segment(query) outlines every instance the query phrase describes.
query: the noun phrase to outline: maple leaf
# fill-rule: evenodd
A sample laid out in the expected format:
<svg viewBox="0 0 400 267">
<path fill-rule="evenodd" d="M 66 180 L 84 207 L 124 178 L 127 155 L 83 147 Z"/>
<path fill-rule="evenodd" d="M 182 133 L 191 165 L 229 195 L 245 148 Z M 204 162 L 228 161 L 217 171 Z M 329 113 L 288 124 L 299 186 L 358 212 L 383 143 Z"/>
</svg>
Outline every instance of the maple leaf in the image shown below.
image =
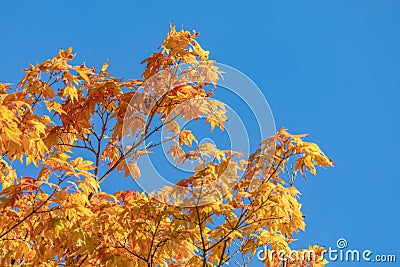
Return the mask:
<svg viewBox="0 0 400 267">
<path fill-rule="evenodd" d="M 66 87 L 65 87 L 63 92 L 63 96 L 68 96 L 71 100 L 73 104 L 75 100 L 78 100 L 78 93 L 77 89 L 73 86 L 68 86 Z"/>
</svg>

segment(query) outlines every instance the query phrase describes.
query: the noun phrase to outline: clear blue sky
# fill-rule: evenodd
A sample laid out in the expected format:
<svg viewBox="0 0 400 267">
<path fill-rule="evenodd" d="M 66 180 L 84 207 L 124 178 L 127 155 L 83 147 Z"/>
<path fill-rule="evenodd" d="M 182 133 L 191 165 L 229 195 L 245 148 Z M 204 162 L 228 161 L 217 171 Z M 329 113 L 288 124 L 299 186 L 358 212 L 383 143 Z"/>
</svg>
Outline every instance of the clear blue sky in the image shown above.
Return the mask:
<svg viewBox="0 0 400 267">
<path fill-rule="evenodd" d="M 0 80 L 4 82 L 17 82 L 21 76 L 21 69 L 32 63 L 51 57 L 62 47 L 73 46 L 78 53 L 78 61 L 99 65 L 109 58 L 113 74 L 127 78 L 139 77 L 142 67 L 139 63 L 157 48 L 168 30 L 170 21 L 200 31 L 200 41 L 204 48 L 211 51 L 211 57 L 241 70 L 256 82 L 267 98 L 274 114 L 277 128 L 285 126 L 295 133 L 310 132 L 310 139 L 317 142 L 336 163 L 335 169 L 319 170 L 317 178 L 309 176 L 308 181 L 297 180 L 307 224 L 306 232 L 300 235 L 299 246 L 314 243 L 335 247 L 337 238 L 345 237 L 351 249 L 369 249 L 378 254 L 396 254 L 400 262 L 399 202 L 400 175 L 398 157 L 400 147 L 397 135 L 399 131 L 400 43 L 400 2 L 395 0 L 359 0 L 255 1 L 249 4 L 242 1 L 213 1 L 6 1 L 1 3 L 0 30 Z M 335 262 L 328 266 L 356 266 L 357 264 Z M 368 266 L 396 266 L 396 264 L 372 263 Z"/>
</svg>

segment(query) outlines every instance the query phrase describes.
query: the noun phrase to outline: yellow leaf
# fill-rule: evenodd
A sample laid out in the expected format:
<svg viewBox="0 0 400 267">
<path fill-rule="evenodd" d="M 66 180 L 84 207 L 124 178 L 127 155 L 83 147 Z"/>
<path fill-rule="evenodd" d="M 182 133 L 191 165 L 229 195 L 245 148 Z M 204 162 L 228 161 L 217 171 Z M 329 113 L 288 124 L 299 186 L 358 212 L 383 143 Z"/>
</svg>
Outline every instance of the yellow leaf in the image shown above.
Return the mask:
<svg viewBox="0 0 400 267">
<path fill-rule="evenodd" d="M 77 67 L 75 69 L 79 74 L 88 84 L 89 86 L 91 83 L 89 77 L 87 75 L 81 68 Z"/>
<path fill-rule="evenodd" d="M 182 143 L 182 141 L 185 145 L 190 146 L 191 146 L 193 141 L 195 141 L 197 144 L 197 140 L 196 139 L 190 130 L 182 130 L 179 135 L 179 142 Z"/>
<path fill-rule="evenodd" d="M 107 70 L 109 66 L 108 62 L 105 62 L 102 67 L 101 70 L 103 72 Z"/>
<path fill-rule="evenodd" d="M 78 96 L 77 89 L 75 87 L 70 85 L 70 86 L 65 87 L 64 89 L 63 96 L 69 96 L 70 100 L 71 98 L 72 103 L 74 103 L 74 100 L 78 100 Z"/>
<path fill-rule="evenodd" d="M 51 112 L 53 110 L 58 113 L 61 114 L 67 114 L 62 108 L 62 106 L 58 103 L 54 101 L 45 101 L 45 104 L 48 110 L 49 111 Z"/>
<path fill-rule="evenodd" d="M 140 170 L 136 163 L 132 162 L 128 162 L 127 164 L 130 172 L 132 176 L 133 179 L 135 180 L 140 177 Z"/>
</svg>

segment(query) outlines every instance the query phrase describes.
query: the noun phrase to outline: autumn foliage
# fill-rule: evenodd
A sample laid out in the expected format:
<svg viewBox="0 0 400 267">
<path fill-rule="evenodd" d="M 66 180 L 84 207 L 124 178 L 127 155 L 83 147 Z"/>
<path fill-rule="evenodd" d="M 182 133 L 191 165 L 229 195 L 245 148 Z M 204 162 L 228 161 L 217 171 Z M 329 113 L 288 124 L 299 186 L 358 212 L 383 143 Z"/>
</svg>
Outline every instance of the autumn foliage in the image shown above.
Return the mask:
<svg viewBox="0 0 400 267">
<path fill-rule="evenodd" d="M 218 79 L 223 75 L 209 58 L 209 52 L 204 50 L 196 40 L 198 34 L 193 31 L 177 30 L 172 26 L 160 50 L 143 61 L 145 69 L 140 79 L 125 80 L 113 77 L 108 71 L 108 62 L 99 68 L 73 63 L 75 55 L 70 48 L 60 51 L 55 57 L 27 68 L 21 81 L 14 88 L 6 83 L 0 83 L 0 195 L 0 265 L 53 266 L 219 266 L 231 265 L 247 266 L 257 251 L 265 246 L 272 250 L 289 250 L 295 233 L 305 228 L 304 217 L 297 197 L 299 193 L 292 183 L 298 170 L 304 178 L 307 172 L 316 174 L 316 167 L 332 166 L 332 162 L 316 144 L 304 141 L 305 135 L 292 135 L 282 128 L 274 136 L 262 142 L 248 158 L 236 151 L 220 150 L 215 146 L 197 143 L 195 133 L 179 127 L 175 122 L 177 116 L 190 121 L 200 115 L 205 116 L 210 127 L 223 129 L 226 116 L 224 104 L 210 98 Z M 141 176 L 137 159 L 151 152 L 157 142 L 145 147 L 141 146 L 158 128 L 163 126 L 170 134 L 171 148 L 168 152 L 178 164 L 191 160 L 198 160 L 200 168 L 191 176 L 177 183 L 180 187 L 195 189 L 223 177 L 229 190 L 221 197 L 201 205 L 172 205 L 159 196 L 127 190 L 110 194 L 101 190 L 101 182 L 119 175 L 131 176 L 135 179 L 152 179 Z M 164 91 L 142 91 L 143 85 L 155 76 L 165 74 L 177 84 Z M 284 266 L 324 266 L 326 260 L 319 258 L 307 261 L 293 259 Z M 126 123 L 125 116 L 133 107 L 142 118 L 133 123 Z M 282 261 L 275 256 L 264 261 L 266 266 L 283 266 Z M 184 75 L 174 74 L 179 64 L 186 64 L 190 70 Z M 124 146 L 121 139 L 130 134 L 135 137 L 131 146 Z M 215 160 L 207 163 L 200 161 L 204 154 L 215 154 Z M 30 168 L 29 176 L 20 174 L 24 168 Z M 251 189 L 254 178 L 258 181 L 257 186 Z M 315 246 L 314 250 L 321 254 L 323 249 Z M 200 198 L 197 192 L 188 198 Z M 165 190 L 170 196 L 174 188 Z M 161 126 L 153 127 L 156 119 Z M 186 109 L 179 108 L 184 102 Z"/>
</svg>

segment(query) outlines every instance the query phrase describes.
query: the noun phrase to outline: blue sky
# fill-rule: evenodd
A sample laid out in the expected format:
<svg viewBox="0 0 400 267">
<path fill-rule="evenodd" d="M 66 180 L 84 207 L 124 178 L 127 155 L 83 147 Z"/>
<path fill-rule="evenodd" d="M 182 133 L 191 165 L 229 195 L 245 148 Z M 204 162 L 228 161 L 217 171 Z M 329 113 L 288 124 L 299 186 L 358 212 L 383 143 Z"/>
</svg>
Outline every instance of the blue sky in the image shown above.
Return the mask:
<svg viewBox="0 0 400 267">
<path fill-rule="evenodd" d="M 0 81 L 5 82 L 17 82 L 22 75 L 21 69 L 32 63 L 49 58 L 62 48 L 72 45 L 78 53 L 78 61 L 99 65 L 109 58 L 112 74 L 128 78 L 139 77 L 142 69 L 139 62 L 154 52 L 169 29 L 169 21 L 200 32 L 199 40 L 204 48 L 211 51 L 211 57 L 244 72 L 261 88 L 271 107 L 278 128 L 287 127 L 293 133 L 310 133 L 310 140 L 316 141 L 335 162 L 335 168 L 319 171 L 317 177 L 309 177 L 307 181 L 297 180 L 307 224 L 306 232 L 299 235 L 298 246 L 314 243 L 335 247 L 336 240 L 342 237 L 347 239 L 349 249 L 370 249 L 376 254 L 396 254 L 400 262 L 399 231 L 396 227 L 400 218 L 398 192 L 400 185 L 397 157 L 400 147 L 397 134 L 400 129 L 399 123 L 400 51 L 399 18 L 400 2 L 387 0 L 283 1 L 255 1 L 249 4 L 242 1 L 121 1 L 112 3 L 108 1 L 9 1 L 1 3 L 0 32 Z M 334 262 L 328 266 L 356 266 L 356 264 Z M 394 266 L 397 264 L 369 263 L 378 266 Z"/>
</svg>

